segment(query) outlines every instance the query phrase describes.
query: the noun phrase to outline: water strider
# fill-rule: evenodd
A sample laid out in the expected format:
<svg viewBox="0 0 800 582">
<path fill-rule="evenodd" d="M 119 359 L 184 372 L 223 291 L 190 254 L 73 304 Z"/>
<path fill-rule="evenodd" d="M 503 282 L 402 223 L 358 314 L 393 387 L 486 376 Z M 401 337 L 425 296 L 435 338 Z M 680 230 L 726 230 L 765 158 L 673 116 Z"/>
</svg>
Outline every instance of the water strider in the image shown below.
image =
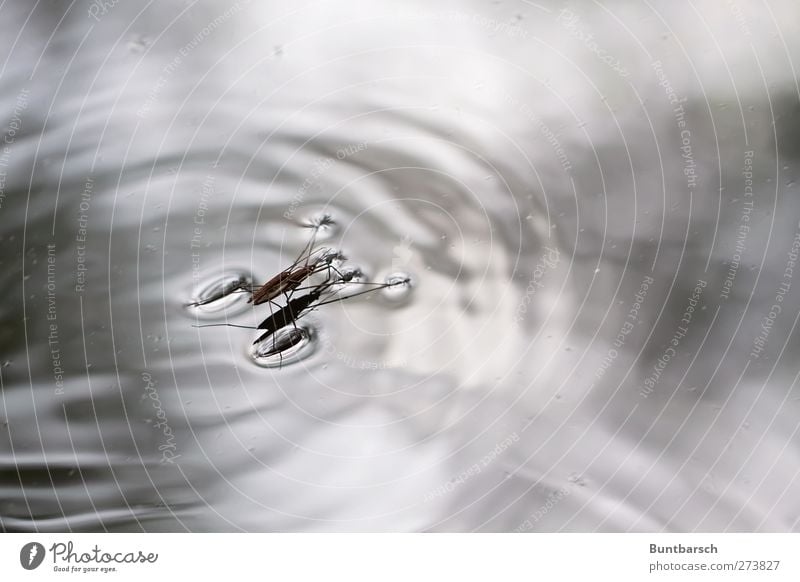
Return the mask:
<svg viewBox="0 0 800 582">
<path fill-rule="evenodd" d="M 281 295 L 285 295 L 296 289 L 311 276 L 326 271 L 337 270 L 333 265 L 333 261 L 342 261 L 346 258 L 339 252 L 328 249 L 312 250 L 320 229 L 328 227 L 333 224 L 333 220 L 329 214 L 325 214 L 313 221 L 310 227 L 314 229 L 314 233 L 291 265 L 261 285 L 253 285 L 247 277 L 241 276 L 216 284 L 215 288 L 201 293 L 202 298 L 186 304 L 190 307 L 204 306 L 215 302 L 234 293 L 241 292 L 251 293 L 248 303 L 258 305 L 272 301 Z"/>
<path fill-rule="evenodd" d="M 310 287 L 311 291 L 304 295 L 294 298 L 289 298 L 286 304 L 261 322 L 257 327 L 245 326 L 227 323 L 223 324 L 209 324 L 194 327 L 226 326 L 265 330 L 252 344 L 256 344 L 269 337 L 279 330 L 290 325 L 295 325 L 296 321 L 308 311 L 320 306 L 341 301 L 383 289 L 410 283 L 410 277 L 396 278 L 386 283 L 355 282 L 362 285 L 372 285 L 373 288 L 348 295 L 344 297 L 332 298 L 321 301 L 325 294 L 330 292 L 335 285 L 350 283 L 360 272 L 356 270 L 333 278 L 329 276 L 324 282 Z"/>
</svg>

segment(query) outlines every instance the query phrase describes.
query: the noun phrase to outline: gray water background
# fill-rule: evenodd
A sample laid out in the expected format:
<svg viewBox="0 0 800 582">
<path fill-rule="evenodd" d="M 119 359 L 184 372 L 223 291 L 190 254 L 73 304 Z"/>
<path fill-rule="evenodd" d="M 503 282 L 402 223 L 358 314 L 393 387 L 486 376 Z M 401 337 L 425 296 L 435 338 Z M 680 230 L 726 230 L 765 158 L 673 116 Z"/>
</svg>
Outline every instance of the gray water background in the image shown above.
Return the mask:
<svg viewBox="0 0 800 582">
<path fill-rule="evenodd" d="M 785 276 L 798 228 L 798 34 L 800 11 L 795 2 L 437 2 L 19 2 L 0 6 L 0 95 L 2 99 L 0 324 L 0 528 L 13 531 L 798 531 L 799 513 L 798 275 Z M 249 351 L 255 332 L 227 327 L 195 328 L 198 323 L 256 324 L 266 314 L 237 299 L 203 313 L 184 306 L 202 288 L 231 275 L 265 281 L 290 263 L 310 237 L 309 220 L 327 213 L 336 221 L 319 242 L 340 249 L 374 281 L 400 269 L 415 280 L 410 295 L 400 302 L 377 296 L 326 306 L 303 319 L 316 333 L 313 353 L 278 369 L 259 366 Z M 687 329 L 652 387 L 651 380 L 681 326 Z M 752 160 L 753 196 L 745 194 L 748 161 Z"/>
</svg>

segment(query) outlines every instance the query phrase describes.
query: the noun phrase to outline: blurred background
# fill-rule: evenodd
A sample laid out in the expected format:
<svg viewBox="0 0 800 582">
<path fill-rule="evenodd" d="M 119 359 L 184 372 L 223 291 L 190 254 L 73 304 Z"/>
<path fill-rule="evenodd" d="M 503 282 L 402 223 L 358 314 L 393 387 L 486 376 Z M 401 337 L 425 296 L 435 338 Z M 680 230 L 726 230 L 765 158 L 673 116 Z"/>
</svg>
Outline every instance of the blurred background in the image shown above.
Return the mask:
<svg viewBox="0 0 800 582">
<path fill-rule="evenodd" d="M 7 531 L 796 531 L 800 528 L 800 397 L 798 355 L 800 208 L 797 184 L 800 114 L 797 76 L 800 8 L 793 0 L 534 2 L 508 0 L 420 2 L 62 1 L 4 2 L 0 8 L 0 289 L 0 529 Z M 194 328 L 205 323 L 255 324 L 269 313 L 238 294 L 192 308 L 231 280 L 265 281 L 290 264 L 313 235 L 309 225 L 328 214 L 334 223 L 318 232 L 317 243 L 341 250 L 373 282 L 399 272 L 413 277 L 412 289 L 327 305 L 302 319 L 313 339 L 280 365 L 251 347 L 256 332 L 234 327 Z"/>
</svg>

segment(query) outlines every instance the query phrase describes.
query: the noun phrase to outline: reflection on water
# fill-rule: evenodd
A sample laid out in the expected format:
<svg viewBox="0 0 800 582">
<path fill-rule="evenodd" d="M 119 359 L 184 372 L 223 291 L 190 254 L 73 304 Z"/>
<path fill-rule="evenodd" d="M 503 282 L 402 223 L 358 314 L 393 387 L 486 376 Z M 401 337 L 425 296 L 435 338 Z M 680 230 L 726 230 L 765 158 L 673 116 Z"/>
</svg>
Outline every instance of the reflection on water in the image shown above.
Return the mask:
<svg viewBox="0 0 800 582">
<path fill-rule="evenodd" d="M 784 27 L 799 16 L 791 0 L 769 4 L 649 6 L 613 1 L 567 9 L 553 2 L 460 3 L 451 7 L 382 3 L 262 5 L 243 1 L 141 6 L 118 3 L 101 11 L 75 5 L 6 3 L 1 10 L 3 143 L 0 155 L 2 399 L 0 403 L 0 523 L 6 531 L 119 530 L 425 530 L 442 531 L 797 530 L 799 521 L 796 370 L 798 298 L 793 268 L 800 234 L 796 191 L 798 90 L 792 76 L 798 41 Z M 274 306 L 248 304 L 245 291 L 292 265 L 325 215 L 314 244 L 340 250 L 365 281 L 411 282 L 321 307 L 267 342 L 252 346 L 256 331 L 214 324 L 257 326 Z"/>
</svg>

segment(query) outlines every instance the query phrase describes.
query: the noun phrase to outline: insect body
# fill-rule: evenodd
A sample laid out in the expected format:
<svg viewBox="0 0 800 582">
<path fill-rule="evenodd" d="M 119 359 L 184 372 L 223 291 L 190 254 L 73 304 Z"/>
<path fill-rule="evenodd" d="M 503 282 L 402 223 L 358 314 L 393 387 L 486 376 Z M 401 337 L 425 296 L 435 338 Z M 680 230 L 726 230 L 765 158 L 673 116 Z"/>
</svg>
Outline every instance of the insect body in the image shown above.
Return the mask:
<svg viewBox="0 0 800 582">
<path fill-rule="evenodd" d="M 263 321 L 255 328 L 233 324 L 212 324 L 195 327 L 210 327 L 219 325 L 264 330 L 264 332 L 252 343 L 255 345 L 269 337 L 279 330 L 294 324 L 307 310 L 320 306 L 348 299 L 385 288 L 411 282 L 408 278 L 381 284 L 375 283 L 361 283 L 365 285 L 374 285 L 373 288 L 342 297 L 321 300 L 326 293 L 335 285 L 350 282 L 359 272 L 353 271 L 333 278 L 329 277 L 325 282 L 315 285 L 310 292 L 299 297 L 289 299 L 284 307 L 273 313 Z M 278 345 L 274 342 L 272 352 L 277 353 Z"/>
<path fill-rule="evenodd" d="M 333 260 L 342 258 L 341 253 L 327 252 L 322 255 L 311 260 L 301 267 L 296 267 L 298 260 L 294 265 L 275 276 L 254 291 L 249 301 L 255 305 L 271 301 L 281 295 L 295 290 L 306 280 L 313 275 L 326 269 L 332 269 Z"/>
<path fill-rule="evenodd" d="M 305 295 L 289 300 L 286 306 L 277 311 L 261 322 L 257 329 L 265 329 L 264 333 L 255 340 L 254 344 L 261 342 L 272 334 L 286 326 L 293 325 L 296 320 L 300 318 L 307 309 L 340 301 L 396 285 L 409 283 L 409 279 L 404 279 L 382 284 L 364 283 L 368 285 L 376 285 L 372 288 L 347 296 L 320 301 L 324 294 L 334 285 L 349 282 L 359 271 L 354 271 L 333 279 L 329 278 L 326 282 L 316 286 L 313 290 Z"/>
</svg>

